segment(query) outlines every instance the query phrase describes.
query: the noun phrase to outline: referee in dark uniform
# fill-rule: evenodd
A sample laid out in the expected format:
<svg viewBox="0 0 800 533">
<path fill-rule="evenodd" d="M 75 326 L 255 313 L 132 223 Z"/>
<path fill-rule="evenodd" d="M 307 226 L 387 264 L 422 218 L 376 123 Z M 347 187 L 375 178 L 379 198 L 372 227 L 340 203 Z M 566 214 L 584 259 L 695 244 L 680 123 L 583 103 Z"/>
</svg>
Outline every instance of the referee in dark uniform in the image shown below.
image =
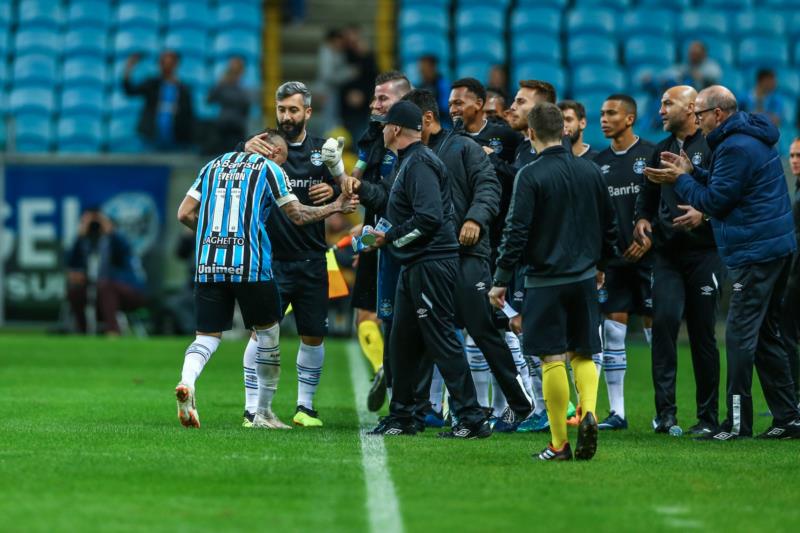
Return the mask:
<svg viewBox="0 0 800 533">
<path fill-rule="evenodd" d="M 298 393 L 297 411 L 293 420 L 296 425 L 312 427 L 321 426 L 322 422 L 312 403 L 320 380 L 324 357 L 324 341 L 328 328 L 328 280 L 326 257 L 325 222 L 321 221 L 298 227 L 280 210 L 273 210 L 266 223 L 272 245 L 273 269 L 280 293 L 283 315 L 290 304 L 301 340 L 297 355 Z M 328 169 L 322 162 L 321 151 L 325 139 L 309 136 L 306 127 L 312 113 L 310 91 L 302 82 L 290 81 L 281 85 L 276 92 L 276 106 L 278 127 L 288 146 L 286 161 L 282 166 L 295 195 L 303 204 L 322 204 L 330 200 L 339 190 Z M 262 133 L 251 138 L 244 145 L 245 150 L 268 156 L 276 149 Z M 245 372 L 252 368 L 251 362 L 245 361 Z M 250 344 L 255 358 L 254 338 Z"/>
<path fill-rule="evenodd" d="M 676 418 L 677 408 L 675 394 L 678 359 L 677 354 L 677 339 L 682 318 L 686 317 L 696 388 L 697 423 L 688 430 L 691 435 L 711 433 L 718 426 L 718 397 L 720 366 L 715 331 L 721 283 L 725 270 L 717 251 L 711 227 L 700 212 L 688 205 L 677 196 L 672 185 L 659 185 L 646 179 L 637 200 L 636 238 L 644 240 L 652 237 L 654 250 L 652 374 L 655 391 L 655 432 L 666 433 L 678 422 Z M 665 151 L 677 154 L 684 150 L 696 165 L 707 168 L 710 152 L 704 136 L 696 124 L 694 115 L 696 91 L 690 86 L 677 86 L 666 91 L 662 97 L 660 112 L 665 130 L 672 134 L 657 145 L 648 167 L 659 167 L 660 154 Z"/>
<path fill-rule="evenodd" d="M 438 106 L 432 93 L 425 90 L 414 90 L 403 98 L 419 106 L 423 114 L 422 140 L 444 163 L 449 174 L 455 217 L 455 230 L 459 245 L 459 268 L 454 299 L 457 324 L 465 328 L 483 354 L 509 405 L 508 410 L 494 428 L 495 431 L 511 431 L 531 413 L 531 402 L 522 385 L 513 356 L 505 340 L 494 324 L 494 311 L 486 297 L 491 284 L 489 230 L 499 210 L 500 185 L 488 157 L 479 145 L 463 132 L 443 129 L 440 124 Z M 423 391 L 428 388 L 423 382 Z"/>
<path fill-rule="evenodd" d="M 521 260 L 527 267 L 522 317 L 524 352 L 540 354 L 543 362 L 543 387 L 552 438 L 548 447 L 535 457 L 540 460 L 570 460 L 574 456 L 567 440 L 566 415 L 570 392 L 565 361 L 570 359 L 582 412 L 575 455 L 577 459 L 591 459 L 596 452 L 598 427 L 595 415 L 598 378 L 592 355 L 600 350 L 601 343 L 598 328 L 597 284 L 602 281 L 602 264 L 615 255 L 617 241 L 615 212 L 603 179 L 595 165 L 584 159 L 574 157 L 562 144 L 563 118 L 557 105 L 540 102 L 530 113 L 531 139 L 539 155 L 536 160 L 522 168 L 517 176 L 509 212 L 505 226 L 490 300 L 499 308 L 505 303 L 507 285 Z"/>
<path fill-rule="evenodd" d="M 455 328 L 453 296 L 458 268 L 458 243 L 456 239 L 450 186 L 445 165 L 421 143 L 422 113 L 412 102 L 402 101 L 394 104 L 387 115 L 383 134 L 385 146 L 398 154 L 399 168 L 392 187 L 385 218 L 393 225 L 386 233 L 374 231 L 377 238 L 376 246 L 386 246 L 402 265 L 395 300 L 394 323 L 390 339 L 390 365 L 392 369 L 392 395 L 389 414 L 371 433 L 382 435 L 415 434 L 416 429 L 413 419 L 416 408 L 415 391 L 423 357 L 432 357 L 443 377 L 449 392 L 459 407 L 456 413 L 459 423 L 440 436 L 459 438 L 480 438 L 492 435 L 486 415 L 478 404 L 474 386 Z"/>
</svg>

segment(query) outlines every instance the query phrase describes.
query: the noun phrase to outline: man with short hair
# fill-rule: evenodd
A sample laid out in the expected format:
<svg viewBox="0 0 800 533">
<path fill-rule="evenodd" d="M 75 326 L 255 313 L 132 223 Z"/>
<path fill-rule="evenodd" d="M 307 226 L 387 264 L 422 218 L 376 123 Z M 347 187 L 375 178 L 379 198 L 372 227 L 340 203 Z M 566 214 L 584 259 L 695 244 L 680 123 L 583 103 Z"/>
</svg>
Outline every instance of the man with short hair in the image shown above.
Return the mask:
<svg viewBox="0 0 800 533">
<path fill-rule="evenodd" d="M 795 188 L 793 202 L 793 213 L 795 228 L 795 232 L 798 242 L 798 250 L 795 254 L 792 269 L 788 281 L 782 309 L 782 332 L 787 344 L 787 348 L 791 372 L 795 386 L 796 395 L 800 400 L 800 352 L 798 352 L 798 342 L 800 338 L 800 138 L 796 138 L 790 146 L 790 169 L 795 180 Z"/>
<path fill-rule="evenodd" d="M 686 317 L 696 388 L 697 423 L 688 430 L 690 434 L 701 435 L 713 432 L 718 424 L 719 353 L 716 342 L 715 331 L 721 281 L 724 277 L 724 267 L 719 257 L 711 228 L 701 213 L 678 197 L 672 185 L 658 185 L 646 179 L 637 199 L 635 237 L 642 241 L 652 238 L 654 246 L 652 375 L 655 392 L 655 410 L 654 428 L 657 433 L 668 433 L 671 427 L 678 424 L 675 392 L 678 361 L 677 341 L 681 320 Z M 648 166 L 657 168 L 663 151 L 675 153 L 686 152 L 697 166 L 706 167 L 711 153 L 694 116 L 696 92 L 691 86 L 677 86 L 669 89 L 662 95 L 660 112 L 664 130 L 671 134 L 656 146 Z"/>
<path fill-rule="evenodd" d="M 800 416 L 786 348 L 780 332 L 781 304 L 797 244 L 789 194 L 781 161 L 774 147 L 780 135 L 776 127 L 762 115 L 739 112 L 735 95 L 723 86 L 712 86 L 700 92 L 696 100 L 695 116 L 712 152 L 708 172 L 694 165 L 685 153 L 678 155 L 666 151 L 661 154 L 661 168 L 646 168 L 647 177 L 655 182 L 675 184 L 675 192 L 689 204 L 710 216 L 719 252 L 728 269 L 733 285 L 726 328 L 727 384 L 727 418 L 718 430 L 700 438 L 706 440 L 728 441 L 752 436 L 753 410 L 751 392 L 753 364 L 757 368 L 761 385 L 773 419 L 772 426 L 758 437 L 768 439 L 800 438 Z"/>
<path fill-rule="evenodd" d="M 584 142 L 583 137 L 583 133 L 587 125 L 585 108 L 582 103 L 572 100 L 563 100 L 557 104 L 563 115 L 565 128 L 564 135 L 568 137 L 572 146 L 572 153 L 577 157 L 584 157 L 592 161 L 600 152 L 592 149 L 590 145 Z"/>
<path fill-rule="evenodd" d="M 256 336 L 255 372 L 257 376 L 258 397 L 252 427 L 289 429 L 272 411 L 271 403 L 278 384 L 280 369 L 279 335 L 280 299 L 272 269 L 272 252 L 267 220 L 271 208 L 276 205 L 284 212 L 292 223 L 299 225 L 317 222 L 334 213 L 355 211 L 357 200 L 341 195 L 336 201 L 320 207 L 305 206 L 298 201 L 284 172 L 278 165 L 258 154 L 239 152 L 229 152 L 214 159 L 204 166 L 179 207 L 178 220 L 196 232 L 195 310 L 197 327 L 196 338 L 186 351 L 181 380 L 175 390 L 179 421 L 186 427 L 200 427 L 195 401 L 195 382 L 218 347 L 224 331 L 231 329 L 234 305 L 238 302 L 245 324 Z"/>
<path fill-rule="evenodd" d="M 485 115 L 488 120 L 502 123 L 506 123 L 505 114 L 507 109 L 506 104 L 506 94 L 502 89 L 495 87 L 486 87 L 486 101 L 484 105 L 484 111 Z"/>
<path fill-rule="evenodd" d="M 519 172 L 505 228 L 490 297 L 492 304 L 499 308 L 505 304 L 507 284 L 520 261 L 527 267 L 525 279 L 526 292 L 522 312 L 523 341 L 526 353 L 539 353 L 543 363 L 544 392 L 551 433 L 551 443 L 534 458 L 545 461 L 570 460 L 574 457 L 567 438 L 566 416 L 570 393 L 566 364 L 570 359 L 581 404 L 582 419 L 579 425 L 575 459 L 590 460 L 596 452 L 598 428 L 595 415 L 598 377 L 591 355 L 600 351 L 599 314 L 597 303 L 597 286 L 602 282 L 604 263 L 616 255 L 616 224 L 613 206 L 599 169 L 587 160 L 574 157 L 562 144 L 564 123 L 561 112 L 555 104 L 539 103 L 530 113 L 531 138 L 539 156 Z"/>
<path fill-rule="evenodd" d="M 376 247 L 388 246 L 390 251 L 402 265 L 395 299 L 394 322 L 390 338 L 390 366 L 392 370 L 392 395 L 388 415 L 370 433 L 374 435 L 413 435 L 417 431 L 414 421 L 418 376 L 424 357 L 431 357 L 443 376 L 447 388 L 457 406 L 456 413 L 458 420 L 450 432 L 439 433 L 441 437 L 469 439 L 489 437 L 491 433 L 485 414 L 478 404 L 473 383 L 455 330 L 453 297 L 458 267 L 458 251 L 450 186 L 446 167 L 421 141 L 422 111 L 411 102 L 402 101 L 393 105 L 386 116 L 386 125 L 383 132 L 384 145 L 398 155 L 399 166 L 391 191 L 385 215 L 392 228 L 385 231 L 372 230 Z"/>
<path fill-rule="evenodd" d="M 652 244 L 649 237 L 641 240 L 633 239 L 635 202 L 644 180 L 643 172 L 653 153 L 654 145 L 634 134 L 634 126 L 637 116 L 637 107 L 634 99 L 624 94 L 613 94 L 606 99 L 601 108 L 601 128 L 605 137 L 611 140 L 611 145 L 595 157 L 594 163 L 598 165 L 605 180 L 617 214 L 619 249 L 624 251 L 623 257 L 611 260 L 606 271 L 605 286 L 601 291 L 601 309 L 605 317 L 603 324 L 603 362 L 610 404 L 610 414 L 599 424 L 600 430 L 622 430 L 628 427 L 624 403 L 624 379 L 627 363 L 625 343 L 629 314 L 635 313 L 642 317 L 648 343 L 652 321 L 652 298 L 651 294 L 652 266 L 648 252 Z"/>
</svg>

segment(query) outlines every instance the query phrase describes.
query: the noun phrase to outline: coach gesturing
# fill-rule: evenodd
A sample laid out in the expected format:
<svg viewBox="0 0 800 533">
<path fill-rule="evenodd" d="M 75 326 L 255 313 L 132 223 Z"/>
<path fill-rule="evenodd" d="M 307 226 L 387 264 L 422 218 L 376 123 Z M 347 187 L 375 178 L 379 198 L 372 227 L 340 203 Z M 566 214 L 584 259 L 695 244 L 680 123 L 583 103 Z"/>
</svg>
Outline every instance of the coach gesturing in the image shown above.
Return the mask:
<svg viewBox="0 0 800 533">
<path fill-rule="evenodd" d="M 675 192 L 689 204 L 710 216 L 719 253 L 729 270 L 733 285 L 726 330 L 727 362 L 727 419 L 718 430 L 701 438 L 725 441 L 752 435 L 752 370 L 755 363 L 766 399 L 774 419 L 772 427 L 760 437 L 767 438 L 800 438 L 800 417 L 789 367 L 787 352 L 780 335 L 780 306 L 789 272 L 791 255 L 797 249 L 788 190 L 781 161 L 774 147 L 780 133 L 764 116 L 737 111 L 737 103 L 733 93 L 721 86 L 713 86 L 699 92 L 695 106 L 695 116 L 712 152 L 708 171 L 694 167 L 687 156 L 662 152 L 661 169 L 647 168 L 644 173 L 655 183 L 675 183 Z"/>
</svg>

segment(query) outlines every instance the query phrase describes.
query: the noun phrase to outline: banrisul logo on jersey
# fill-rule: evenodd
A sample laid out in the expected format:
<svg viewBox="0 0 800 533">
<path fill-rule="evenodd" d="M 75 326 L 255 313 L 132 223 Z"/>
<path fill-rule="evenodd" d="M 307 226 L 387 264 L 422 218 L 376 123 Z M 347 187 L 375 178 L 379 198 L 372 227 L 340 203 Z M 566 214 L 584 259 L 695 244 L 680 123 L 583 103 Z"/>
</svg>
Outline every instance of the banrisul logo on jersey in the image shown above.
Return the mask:
<svg viewBox="0 0 800 533">
<path fill-rule="evenodd" d="M 636 159 L 633 165 L 633 171 L 637 174 L 643 174 L 644 170 L 646 167 L 646 158 L 641 157 Z"/>
<path fill-rule="evenodd" d="M 322 165 L 323 163 L 321 154 L 320 150 L 312 150 L 310 156 L 310 161 L 313 165 L 318 167 Z"/>
</svg>

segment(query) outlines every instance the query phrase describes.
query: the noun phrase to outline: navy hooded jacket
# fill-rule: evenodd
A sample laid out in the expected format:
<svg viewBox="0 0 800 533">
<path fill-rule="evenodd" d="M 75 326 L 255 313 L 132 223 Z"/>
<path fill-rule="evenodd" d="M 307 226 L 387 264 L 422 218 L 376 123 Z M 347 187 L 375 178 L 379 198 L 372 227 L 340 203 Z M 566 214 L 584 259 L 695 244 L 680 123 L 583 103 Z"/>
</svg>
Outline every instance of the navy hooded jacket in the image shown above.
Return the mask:
<svg viewBox="0 0 800 533">
<path fill-rule="evenodd" d="M 680 176 L 675 185 L 675 192 L 695 208 L 712 217 L 711 222 L 720 255 L 728 268 L 735 268 L 773 260 L 787 256 L 796 250 L 791 203 L 781 160 L 774 146 L 779 138 L 779 130 L 762 115 L 736 112 L 706 137 L 712 153 L 708 172 L 695 166 L 694 173 L 705 185 L 687 175 Z"/>
</svg>

